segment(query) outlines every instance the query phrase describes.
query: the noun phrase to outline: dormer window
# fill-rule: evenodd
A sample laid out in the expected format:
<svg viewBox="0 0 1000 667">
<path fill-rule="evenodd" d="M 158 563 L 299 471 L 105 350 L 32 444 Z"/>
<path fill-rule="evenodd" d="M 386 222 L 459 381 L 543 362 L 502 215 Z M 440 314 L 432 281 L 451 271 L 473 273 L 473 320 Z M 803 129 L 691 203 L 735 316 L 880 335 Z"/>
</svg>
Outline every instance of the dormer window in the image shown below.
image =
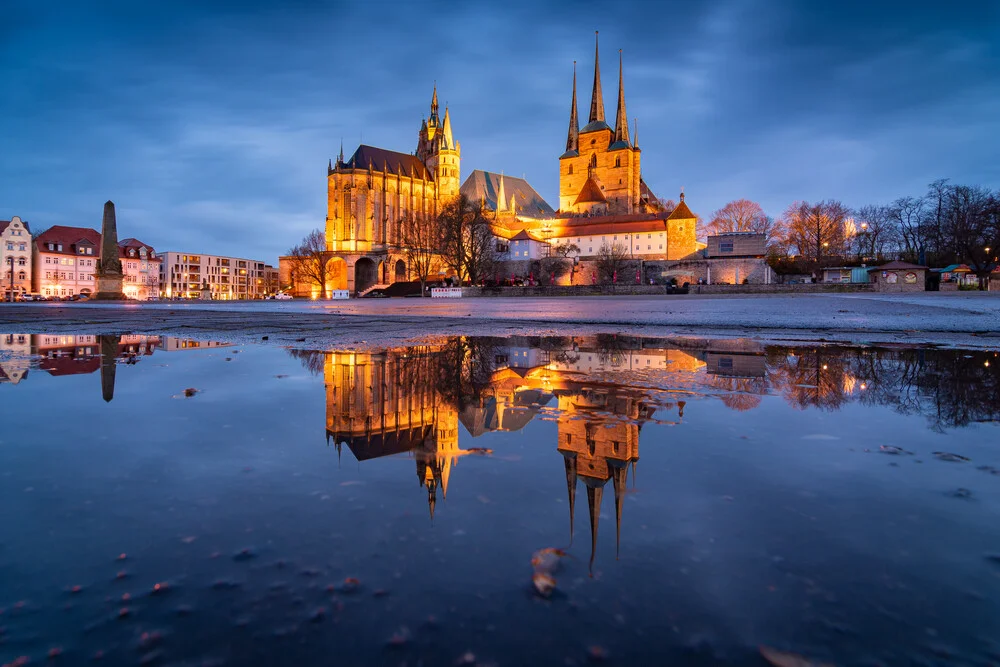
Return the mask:
<svg viewBox="0 0 1000 667">
<path fill-rule="evenodd" d="M 63 251 L 63 247 L 62 244 L 57 244 L 56 249 L 58 252 L 62 252 Z"/>
<path fill-rule="evenodd" d="M 48 243 L 47 245 L 47 249 L 51 251 L 55 250 L 54 249 L 54 244 L 52 243 Z"/>
<path fill-rule="evenodd" d="M 129 250 L 129 256 L 131 257 L 135 257 L 135 250 L 136 249 L 132 248 L 130 249 Z"/>
</svg>

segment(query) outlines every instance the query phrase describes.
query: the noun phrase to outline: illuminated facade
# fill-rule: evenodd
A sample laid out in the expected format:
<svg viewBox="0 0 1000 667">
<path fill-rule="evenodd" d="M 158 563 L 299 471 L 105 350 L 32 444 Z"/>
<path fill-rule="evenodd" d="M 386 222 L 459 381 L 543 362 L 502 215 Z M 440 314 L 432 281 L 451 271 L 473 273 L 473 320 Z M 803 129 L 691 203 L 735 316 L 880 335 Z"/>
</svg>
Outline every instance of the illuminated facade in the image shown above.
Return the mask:
<svg viewBox="0 0 1000 667">
<path fill-rule="evenodd" d="M 260 299 L 277 291 L 275 269 L 261 261 L 251 259 L 169 251 L 160 255 L 161 262 L 159 279 L 161 296 L 168 298 L 176 297 L 189 299 L 206 298 L 217 300 Z"/>
<path fill-rule="evenodd" d="M 12 216 L 11 220 L 0 220 L 0 284 L 0 295 L 7 299 L 12 290 L 15 295 L 30 292 L 32 287 L 32 257 L 33 253 L 31 232 L 28 223 L 17 216 Z"/>
<path fill-rule="evenodd" d="M 78 227 L 53 226 L 35 237 L 33 247 L 33 291 L 48 297 L 60 297 L 93 293 L 96 288 L 95 274 L 100 260 L 101 234 L 95 229 Z"/>
<path fill-rule="evenodd" d="M 139 300 L 146 300 L 152 297 L 159 297 L 160 291 L 160 267 L 162 260 L 156 254 L 152 246 L 143 243 L 132 237 L 118 242 L 119 256 L 122 265 L 123 277 L 122 290 L 126 297 Z"/>
</svg>

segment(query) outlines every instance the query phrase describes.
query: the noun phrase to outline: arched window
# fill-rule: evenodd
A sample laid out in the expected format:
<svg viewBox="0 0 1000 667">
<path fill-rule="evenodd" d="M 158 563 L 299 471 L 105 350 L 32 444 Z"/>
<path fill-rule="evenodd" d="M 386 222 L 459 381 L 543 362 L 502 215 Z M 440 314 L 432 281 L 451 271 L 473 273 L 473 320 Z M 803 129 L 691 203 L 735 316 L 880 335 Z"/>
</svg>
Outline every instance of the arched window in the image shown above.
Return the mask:
<svg viewBox="0 0 1000 667">
<path fill-rule="evenodd" d="M 615 167 L 617 168 L 621 166 L 621 162 L 620 157 L 616 157 L 615 162 Z"/>
<path fill-rule="evenodd" d="M 591 159 L 590 166 L 596 168 L 597 166 L 597 162 L 596 153 L 593 153 Z"/>
<path fill-rule="evenodd" d="M 26 279 L 26 274 L 24 271 L 20 271 L 18 274 L 18 279 L 23 281 L 24 280 Z"/>
</svg>

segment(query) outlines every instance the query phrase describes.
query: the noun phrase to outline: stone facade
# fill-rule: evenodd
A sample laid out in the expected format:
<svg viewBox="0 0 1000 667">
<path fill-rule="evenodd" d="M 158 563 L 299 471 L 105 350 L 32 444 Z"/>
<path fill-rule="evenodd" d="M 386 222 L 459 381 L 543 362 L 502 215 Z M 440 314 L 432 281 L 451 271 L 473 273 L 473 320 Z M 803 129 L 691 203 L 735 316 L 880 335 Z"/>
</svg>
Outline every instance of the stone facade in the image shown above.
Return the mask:
<svg viewBox="0 0 1000 667">
<path fill-rule="evenodd" d="M 32 238 L 29 225 L 18 216 L 12 216 L 10 221 L 0 221 L 0 281 L 0 294 L 8 299 L 11 289 L 15 295 L 31 292 L 32 276 Z"/>
<path fill-rule="evenodd" d="M 880 292 L 894 293 L 925 292 L 925 286 L 927 267 L 900 261 L 895 261 L 869 270 L 869 275 L 874 289 Z"/>
<path fill-rule="evenodd" d="M 331 252 L 328 290 L 343 289 L 359 292 L 371 286 L 409 279 L 401 238 L 401 222 L 411 218 L 419 219 L 437 216 L 444 204 L 459 193 L 460 181 L 461 146 L 454 141 L 449 110 L 441 118 L 435 87 L 430 108 L 430 117 L 422 122 L 414 155 L 362 145 L 346 161 L 342 151 L 335 165 L 331 164 L 328 170 L 328 211 L 325 229 L 327 248 Z"/>
</svg>

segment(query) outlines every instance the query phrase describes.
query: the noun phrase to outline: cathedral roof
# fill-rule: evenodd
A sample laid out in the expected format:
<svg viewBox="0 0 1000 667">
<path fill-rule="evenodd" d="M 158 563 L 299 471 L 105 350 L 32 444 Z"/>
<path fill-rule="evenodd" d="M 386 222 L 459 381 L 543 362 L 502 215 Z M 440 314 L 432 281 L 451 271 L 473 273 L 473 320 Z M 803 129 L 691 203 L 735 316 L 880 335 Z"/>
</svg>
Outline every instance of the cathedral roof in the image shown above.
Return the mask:
<svg viewBox="0 0 1000 667">
<path fill-rule="evenodd" d="M 603 119 L 590 122 L 580 130 L 581 134 L 603 130 L 614 131 Z"/>
<path fill-rule="evenodd" d="M 361 144 L 346 162 L 346 167 L 354 169 L 366 169 L 370 167 L 374 170 L 381 171 L 384 165 L 389 173 L 398 174 L 405 176 L 413 175 L 424 180 L 433 180 L 433 176 L 422 161 L 414 155 L 383 149 Z"/>
<path fill-rule="evenodd" d="M 517 213 L 527 217 L 541 219 L 554 217 L 555 211 L 525 179 L 502 175 L 505 198 L 509 201 L 516 197 L 517 207 Z M 501 174 L 479 170 L 475 170 L 466 178 L 459 191 L 473 201 L 485 200 L 487 207 L 491 210 L 496 211 L 501 178 Z"/>
<path fill-rule="evenodd" d="M 608 201 L 600 187 L 592 177 L 588 177 L 574 204 L 601 202 L 602 203 Z"/>
</svg>

